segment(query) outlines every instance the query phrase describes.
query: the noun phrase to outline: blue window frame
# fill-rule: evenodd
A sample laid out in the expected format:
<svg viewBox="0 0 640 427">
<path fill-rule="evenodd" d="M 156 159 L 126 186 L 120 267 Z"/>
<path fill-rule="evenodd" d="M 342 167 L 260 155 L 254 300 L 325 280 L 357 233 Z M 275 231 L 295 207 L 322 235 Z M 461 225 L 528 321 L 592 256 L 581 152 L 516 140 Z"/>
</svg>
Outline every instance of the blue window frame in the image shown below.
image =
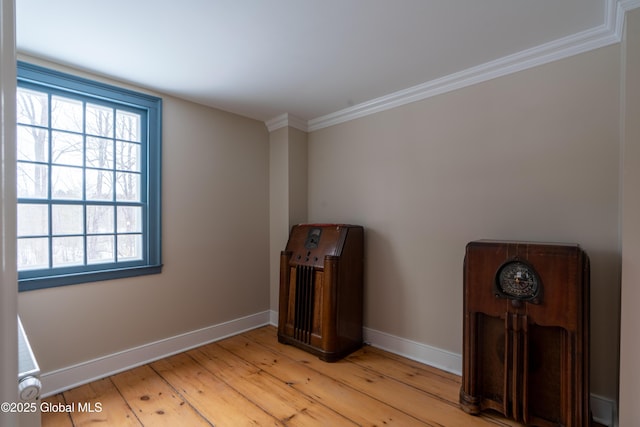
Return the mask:
<svg viewBox="0 0 640 427">
<path fill-rule="evenodd" d="M 162 99 L 18 61 L 17 118 L 18 274 L 20 291 L 158 273 L 161 269 L 160 203 L 161 189 L 161 131 Z"/>
</svg>

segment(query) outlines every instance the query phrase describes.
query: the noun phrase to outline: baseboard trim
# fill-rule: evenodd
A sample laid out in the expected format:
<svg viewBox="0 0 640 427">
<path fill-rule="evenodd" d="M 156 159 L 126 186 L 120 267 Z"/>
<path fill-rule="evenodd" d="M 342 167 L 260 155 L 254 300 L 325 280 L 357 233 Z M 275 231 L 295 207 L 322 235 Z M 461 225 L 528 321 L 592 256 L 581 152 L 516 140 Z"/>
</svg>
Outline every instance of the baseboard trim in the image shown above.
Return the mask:
<svg viewBox="0 0 640 427">
<path fill-rule="evenodd" d="M 608 427 L 614 427 L 616 418 L 617 414 L 616 410 L 617 406 L 615 401 L 592 393 L 590 397 L 590 403 L 592 415 L 595 422 Z"/>
<path fill-rule="evenodd" d="M 365 342 L 373 346 L 393 353 L 437 368 L 458 375 L 462 375 L 462 357 L 461 355 L 397 336 L 365 327 L 364 330 L 364 338 Z"/>
<path fill-rule="evenodd" d="M 265 311 L 251 315 L 174 336 L 108 355 L 60 369 L 41 374 L 42 390 L 41 397 L 47 397 L 69 389 L 163 358 L 212 342 L 220 340 L 270 323 L 270 311 Z"/>
<path fill-rule="evenodd" d="M 279 316 L 279 312 L 275 310 L 270 310 L 269 312 L 270 322 L 269 322 L 272 326 L 277 327 L 278 325 Z"/>
<path fill-rule="evenodd" d="M 458 375 L 462 375 L 462 355 L 450 352 L 414 341 L 365 327 L 364 332 L 365 342 L 373 346 L 390 352 L 443 370 Z M 607 398 L 593 394 L 591 394 L 590 399 L 591 412 L 595 421 L 607 427 L 613 427 L 615 418 L 616 402 Z"/>
</svg>

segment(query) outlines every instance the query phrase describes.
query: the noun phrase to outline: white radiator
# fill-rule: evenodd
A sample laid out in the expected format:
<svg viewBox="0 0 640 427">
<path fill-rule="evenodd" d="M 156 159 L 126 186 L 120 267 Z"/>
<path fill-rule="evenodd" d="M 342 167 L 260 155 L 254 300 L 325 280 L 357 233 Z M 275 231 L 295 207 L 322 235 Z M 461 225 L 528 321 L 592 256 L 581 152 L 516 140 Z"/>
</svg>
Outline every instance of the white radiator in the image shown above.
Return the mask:
<svg viewBox="0 0 640 427">
<path fill-rule="evenodd" d="M 39 397 L 41 389 L 40 374 L 40 370 L 19 317 L 18 318 L 18 392 L 21 403 L 26 410 L 20 411 L 19 422 L 19 427 L 39 427 L 41 423 L 40 402 Z"/>
</svg>

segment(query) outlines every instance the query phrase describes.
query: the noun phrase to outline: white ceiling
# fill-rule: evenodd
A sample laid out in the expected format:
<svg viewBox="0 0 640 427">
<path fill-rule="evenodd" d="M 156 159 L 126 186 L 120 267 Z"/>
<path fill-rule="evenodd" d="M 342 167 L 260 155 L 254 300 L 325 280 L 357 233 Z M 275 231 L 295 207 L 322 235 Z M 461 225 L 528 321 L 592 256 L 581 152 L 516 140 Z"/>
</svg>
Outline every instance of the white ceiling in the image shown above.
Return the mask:
<svg viewBox="0 0 640 427">
<path fill-rule="evenodd" d="M 17 47 L 19 52 L 39 57 L 143 87 L 262 120 L 268 120 L 285 113 L 309 121 L 429 82 L 556 41 L 587 34 L 607 25 L 614 0 L 200 0 L 16 0 Z"/>
</svg>

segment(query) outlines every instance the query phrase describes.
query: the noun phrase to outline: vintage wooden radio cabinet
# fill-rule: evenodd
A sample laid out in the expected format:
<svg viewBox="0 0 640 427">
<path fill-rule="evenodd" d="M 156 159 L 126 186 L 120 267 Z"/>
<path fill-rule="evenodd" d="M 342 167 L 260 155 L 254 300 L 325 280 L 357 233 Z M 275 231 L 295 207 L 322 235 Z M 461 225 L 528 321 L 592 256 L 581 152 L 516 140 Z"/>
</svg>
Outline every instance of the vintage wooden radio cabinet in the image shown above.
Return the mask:
<svg viewBox="0 0 640 427">
<path fill-rule="evenodd" d="M 588 255 L 577 245 L 524 243 L 496 241 L 476 241 L 467 244 L 464 271 L 464 314 L 463 371 L 460 401 L 462 409 L 471 414 L 477 414 L 484 410 L 494 410 L 509 418 L 532 426 L 577 427 L 590 425 L 589 392 L 589 289 L 590 271 Z"/>
<path fill-rule="evenodd" d="M 281 252 L 278 337 L 280 342 L 294 345 L 316 355 L 324 361 L 333 362 L 343 357 L 362 346 L 363 288 L 363 227 L 354 225 L 332 224 L 300 224 L 292 228 L 285 250 Z"/>
</svg>

